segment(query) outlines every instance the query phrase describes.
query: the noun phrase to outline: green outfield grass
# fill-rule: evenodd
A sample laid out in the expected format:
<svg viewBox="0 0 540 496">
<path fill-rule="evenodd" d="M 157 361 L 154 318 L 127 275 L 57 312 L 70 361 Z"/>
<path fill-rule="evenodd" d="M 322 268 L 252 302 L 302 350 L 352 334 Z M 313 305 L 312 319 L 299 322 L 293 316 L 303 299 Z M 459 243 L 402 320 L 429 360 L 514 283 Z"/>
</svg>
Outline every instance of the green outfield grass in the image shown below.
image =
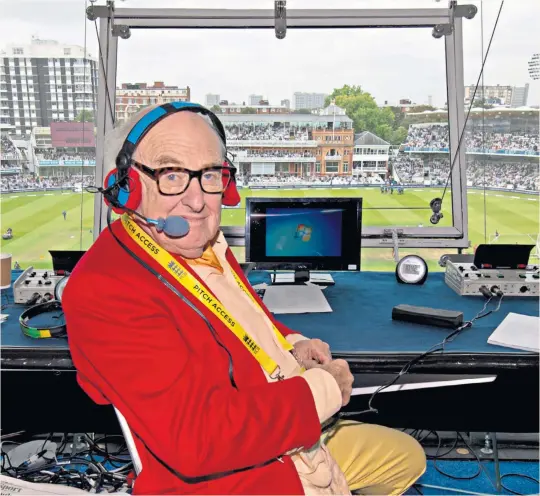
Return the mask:
<svg viewBox="0 0 540 496">
<path fill-rule="evenodd" d="M 2 232 L 11 227 L 14 233 L 14 239 L 7 241 L 2 240 L 2 252 L 12 253 L 15 260 L 23 267 L 30 265 L 39 268 L 51 267 L 51 261 L 48 249 L 87 250 L 93 239 L 92 229 L 94 196 L 87 193 L 54 193 L 3 194 L 0 203 Z M 278 197 L 334 197 L 347 196 L 362 197 L 364 206 L 363 223 L 367 226 L 386 226 L 397 225 L 430 227 L 429 201 L 441 193 L 440 189 L 407 189 L 404 195 L 381 194 L 379 188 L 357 188 L 359 189 L 241 190 L 243 208 L 245 196 Z M 535 196 L 489 191 L 486 197 L 486 221 L 488 241 L 498 230 L 500 243 L 534 243 L 525 234 L 531 234 L 536 242 L 536 235 L 539 231 L 539 198 Z M 484 196 L 482 191 L 471 190 L 468 195 L 469 209 L 469 236 L 473 246 L 484 242 Z M 392 270 L 395 266 L 390 249 L 364 249 L 362 259 L 362 270 Z M 245 209 L 224 209 L 222 220 L 222 225 L 245 225 Z M 437 264 L 440 255 L 450 250 L 415 250 L 427 259 L 432 270 L 440 269 Z M 452 224 L 449 194 L 444 207 L 444 218 L 437 226 L 448 226 Z M 240 260 L 244 258 L 243 248 L 234 250 Z M 410 210 L 411 207 L 427 207 L 426 210 Z M 68 213 L 65 221 L 62 215 L 64 209 Z"/>
</svg>

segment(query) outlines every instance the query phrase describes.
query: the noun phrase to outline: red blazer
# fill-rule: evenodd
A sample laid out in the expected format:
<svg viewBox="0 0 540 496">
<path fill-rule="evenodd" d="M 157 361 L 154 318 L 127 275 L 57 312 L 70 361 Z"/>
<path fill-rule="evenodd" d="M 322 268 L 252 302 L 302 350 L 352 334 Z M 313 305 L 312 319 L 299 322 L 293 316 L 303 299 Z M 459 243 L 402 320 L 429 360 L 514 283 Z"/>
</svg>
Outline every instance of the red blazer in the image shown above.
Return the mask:
<svg viewBox="0 0 540 496">
<path fill-rule="evenodd" d="M 205 314 L 232 356 L 237 389 L 231 386 L 228 373 L 228 354 L 216 342 L 204 321 L 160 281 L 125 252 L 108 230 L 104 231 L 77 265 L 68 282 L 63 297 L 69 344 L 79 384 L 97 404 L 113 404 L 125 417 L 133 433 L 143 468 L 135 483 L 134 494 L 303 494 L 303 489 L 292 460 L 285 455 L 280 463 L 276 458 L 295 448 L 314 445 L 318 441 L 321 430 L 315 405 L 308 383 L 300 377 L 269 384 L 259 364 L 232 333 L 134 243 L 117 220 L 112 227 L 118 237 L 149 265 L 160 272 Z M 270 464 L 210 481 L 196 483 L 186 482 L 184 476 L 197 477 L 260 464 L 274 459 Z M 229 249 L 227 259 L 248 288 L 253 291 Z M 265 311 L 284 335 L 292 333 Z M 162 462 L 182 474 L 182 478 L 170 472 Z"/>
</svg>

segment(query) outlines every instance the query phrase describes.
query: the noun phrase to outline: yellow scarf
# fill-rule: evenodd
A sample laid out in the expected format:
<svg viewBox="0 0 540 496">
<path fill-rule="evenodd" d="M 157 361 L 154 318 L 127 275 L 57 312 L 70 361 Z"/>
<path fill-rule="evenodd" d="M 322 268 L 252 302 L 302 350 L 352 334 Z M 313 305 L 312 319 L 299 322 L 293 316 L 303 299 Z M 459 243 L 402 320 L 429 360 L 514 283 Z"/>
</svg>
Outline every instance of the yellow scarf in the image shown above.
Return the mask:
<svg viewBox="0 0 540 496">
<path fill-rule="evenodd" d="M 210 244 L 205 250 L 200 258 L 194 259 L 184 259 L 188 264 L 193 265 L 204 265 L 209 266 L 218 270 L 222 275 L 224 271 L 222 266 L 212 248 Z"/>
</svg>

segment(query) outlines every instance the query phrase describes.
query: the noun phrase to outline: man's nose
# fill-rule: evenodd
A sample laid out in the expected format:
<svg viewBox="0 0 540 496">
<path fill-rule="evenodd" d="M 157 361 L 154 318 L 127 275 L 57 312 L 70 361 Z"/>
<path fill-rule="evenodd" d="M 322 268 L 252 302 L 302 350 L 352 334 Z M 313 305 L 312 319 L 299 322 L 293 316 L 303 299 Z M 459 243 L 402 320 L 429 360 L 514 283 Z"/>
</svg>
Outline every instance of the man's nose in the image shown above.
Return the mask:
<svg viewBox="0 0 540 496">
<path fill-rule="evenodd" d="M 182 196 L 182 203 L 193 211 L 196 212 L 201 212 L 205 205 L 205 195 L 197 178 L 193 178 L 190 182 L 189 186 Z"/>
</svg>

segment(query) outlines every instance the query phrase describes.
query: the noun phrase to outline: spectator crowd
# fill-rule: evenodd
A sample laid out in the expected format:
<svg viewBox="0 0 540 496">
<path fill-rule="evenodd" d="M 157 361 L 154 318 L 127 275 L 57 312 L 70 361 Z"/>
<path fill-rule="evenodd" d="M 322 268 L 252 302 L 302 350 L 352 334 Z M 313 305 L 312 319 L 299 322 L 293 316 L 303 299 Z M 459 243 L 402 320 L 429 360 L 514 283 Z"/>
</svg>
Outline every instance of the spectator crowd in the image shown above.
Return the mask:
<svg viewBox="0 0 540 496">
<path fill-rule="evenodd" d="M 469 186 L 480 187 L 492 187 L 540 191 L 540 174 L 538 161 L 516 162 L 492 161 L 488 159 L 484 160 L 478 159 L 473 160 L 468 157 L 467 162 L 467 182 Z M 446 159 L 423 159 L 402 154 L 391 159 L 391 165 L 394 172 L 394 177 L 402 184 L 423 184 L 427 178 L 431 185 L 445 185 L 450 171 L 450 161 Z"/>
<path fill-rule="evenodd" d="M 95 160 L 95 150 L 84 152 L 78 152 L 75 154 L 66 152 L 60 149 L 44 149 L 35 152 L 39 160 L 79 160 L 77 161 L 85 160 Z"/>
<path fill-rule="evenodd" d="M 484 150 L 494 153 L 499 152 L 503 150 L 511 152 L 513 151 L 534 153 L 539 151 L 539 137 L 538 132 L 527 132 L 523 131 L 505 132 L 496 132 L 489 130 L 484 131 L 476 130 L 466 130 L 464 139 L 466 148 L 469 152 L 473 151 Z M 432 124 L 430 125 L 410 125 L 407 137 L 403 144 L 406 147 L 419 148 L 429 148 L 442 151 L 449 148 L 449 129 L 447 124 Z"/>
<path fill-rule="evenodd" d="M 242 140 L 264 140 L 281 141 L 292 140 L 301 141 L 309 139 L 309 131 L 307 127 L 299 126 L 288 126 L 269 124 L 259 125 L 255 124 L 241 124 L 227 125 L 225 128 L 227 141 Z"/>
<path fill-rule="evenodd" d="M 305 151 L 304 152 L 300 151 L 296 152 L 288 150 L 257 150 L 247 149 L 247 156 L 250 157 L 278 158 L 289 158 L 291 159 L 309 157 L 314 157 L 313 153 Z"/>
<path fill-rule="evenodd" d="M 72 176 L 68 178 L 54 177 L 36 177 L 33 175 L 18 175 L 12 176 L 2 177 L 0 191 L 3 193 L 28 190 L 35 190 L 58 189 L 72 190 L 77 186 L 82 184 L 83 187 L 94 185 L 94 176 Z"/>
<path fill-rule="evenodd" d="M 2 135 L 0 138 L 0 156 L 2 163 L 2 167 L 6 166 L 5 161 L 17 161 L 23 159 L 24 157 L 21 152 L 14 144 L 10 138 L 6 135 Z"/>
</svg>

